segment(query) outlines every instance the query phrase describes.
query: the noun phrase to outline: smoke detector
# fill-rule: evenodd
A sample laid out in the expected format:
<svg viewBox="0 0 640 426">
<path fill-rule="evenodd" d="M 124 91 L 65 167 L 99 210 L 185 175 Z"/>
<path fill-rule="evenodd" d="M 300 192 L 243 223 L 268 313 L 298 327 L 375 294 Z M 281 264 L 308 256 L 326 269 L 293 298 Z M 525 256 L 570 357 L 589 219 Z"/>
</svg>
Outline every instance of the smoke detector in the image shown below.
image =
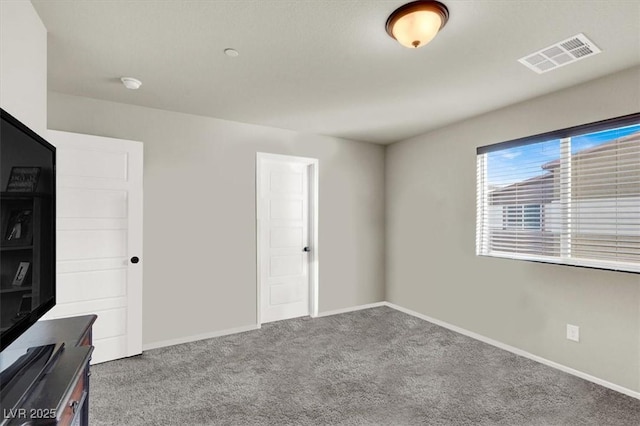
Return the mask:
<svg viewBox="0 0 640 426">
<path fill-rule="evenodd" d="M 227 48 L 223 50 L 225 54 L 226 55 L 230 57 L 235 57 L 239 56 L 239 52 L 236 50 L 232 48 Z"/>
<path fill-rule="evenodd" d="M 142 84 L 140 80 L 134 78 L 128 77 L 122 77 L 121 80 L 124 85 L 127 89 L 134 90 L 138 90 L 141 85 Z"/>
<path fill-rule="evenodd" d="M 518 61 L 535 72 L 541 74 L 572 63 L 602 52 L 591 40 L 581 33 L 574 36 L 519 59 Z"/>
</svg>

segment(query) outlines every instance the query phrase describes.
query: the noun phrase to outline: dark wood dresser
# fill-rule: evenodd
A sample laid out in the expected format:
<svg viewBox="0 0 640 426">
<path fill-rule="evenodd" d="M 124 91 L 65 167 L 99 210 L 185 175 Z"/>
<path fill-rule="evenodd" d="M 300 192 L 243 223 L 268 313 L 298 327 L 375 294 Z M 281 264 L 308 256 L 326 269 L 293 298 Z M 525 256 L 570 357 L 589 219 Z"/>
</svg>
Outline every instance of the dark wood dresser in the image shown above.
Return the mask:
<svg viewBox="0 0 640 426">
<path fill-rule="evenodd" d="M 90 361 L 93 349 L 92 342 L 92 326 L 96 319 L 96 314 L 36 322 L 34 325 L 7 348 L 14 350 L 52 344 L 64 343 L 64 347 L 50 370 L 32 387 L 24 400 L 16 407 L 2 407 L 3 415 L 0 424 L 4 426 L 31 425 L 35 426 L 54 425 L 88 425 Z"/>
</svg>

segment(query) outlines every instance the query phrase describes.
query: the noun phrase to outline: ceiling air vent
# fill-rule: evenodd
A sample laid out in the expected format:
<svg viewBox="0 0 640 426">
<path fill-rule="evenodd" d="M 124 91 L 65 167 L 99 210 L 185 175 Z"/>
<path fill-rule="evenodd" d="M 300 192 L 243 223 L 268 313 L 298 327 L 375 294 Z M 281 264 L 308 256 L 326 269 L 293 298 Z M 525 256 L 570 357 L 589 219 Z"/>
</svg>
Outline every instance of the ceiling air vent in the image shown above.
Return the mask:
<svg viewBox="0 0 640 426">
<path fill-rule="evenodd" d="M 548 47 L 517 60 L 527 67 L 540 74 L 569 64 L 601 52 L 599 48 L 583 34 L 581 33 Z"/>
</svg>

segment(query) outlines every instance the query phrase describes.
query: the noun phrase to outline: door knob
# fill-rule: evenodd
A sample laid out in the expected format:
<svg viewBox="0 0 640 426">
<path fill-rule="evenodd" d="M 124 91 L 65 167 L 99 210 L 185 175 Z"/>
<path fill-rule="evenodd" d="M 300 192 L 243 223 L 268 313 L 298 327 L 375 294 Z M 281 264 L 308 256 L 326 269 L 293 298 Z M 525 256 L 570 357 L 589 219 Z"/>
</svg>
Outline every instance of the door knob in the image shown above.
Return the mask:
<svg viewBox="0 0 640 426">
<path fill-rule="evenodd" d="M 308 247 L 304 247 L 303 250 L 305 252 L 310 252 L 310 248 L 307 246 Z"/>
<path fill-rule="evenodd" d="M 131 263 L 136 264 L 139 262 L 139 258 L 135 256 L 130 259 Z"/>
</svg>

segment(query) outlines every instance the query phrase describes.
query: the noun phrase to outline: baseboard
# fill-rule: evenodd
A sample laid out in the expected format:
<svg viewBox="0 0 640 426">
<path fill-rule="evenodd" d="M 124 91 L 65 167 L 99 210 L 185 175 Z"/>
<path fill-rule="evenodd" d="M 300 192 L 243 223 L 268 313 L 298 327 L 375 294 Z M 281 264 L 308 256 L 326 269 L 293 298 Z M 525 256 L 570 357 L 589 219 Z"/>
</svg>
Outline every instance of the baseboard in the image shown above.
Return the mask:
<svg viewBox="0 0 640 426">
<path fill-rule="evenodd" d="M 388 306 L 387 302 L 376 302 L 374 303 L 360 305 L 352 307 L 322 312 L 320 312 L 316 317 L 324 317 L 339 314 L 351 312 L 366 309 L 384 306 Z"/>
<path fill-rule="evenodd" d="M 389 302 L 383 302 L 383 305 L 397 310 L 458 333 L 491 345 L 515 354 L 532 360 L 564 372 L 613 390 L 634 398 L 640 399 L 640 393 L 580 371 L 530 353 L 520 349 L 503 343 L 465 329 L 402 307 Z"/>
<path fill-rule="evenodd" d="M 143 351 L 165 347 L 186 343 L 202 340 L 218 337 L 250 331 L 255 330 L 260 328 L 260 326 L 253 323 L 252 325 L 217 331 L 213 332 L 167 340 L 150 343 L 142 346 Z"/>
<path fill-rule="evenodd" d="M 258 324 L 255 324 L 247 326 L 196 335 L 145 344 L 143 344 L 142 349 L 143 351 L 181 344 L 233 334 L 260 329 L 262 325 Z M 361 305 L 352 307 L 329 311 L 319 313 L 317 317 L 322 317 L 355 311 L 378 307 L 385 306 L 387 302 L 377 302 L 369 304 Z"/>
</svg>

